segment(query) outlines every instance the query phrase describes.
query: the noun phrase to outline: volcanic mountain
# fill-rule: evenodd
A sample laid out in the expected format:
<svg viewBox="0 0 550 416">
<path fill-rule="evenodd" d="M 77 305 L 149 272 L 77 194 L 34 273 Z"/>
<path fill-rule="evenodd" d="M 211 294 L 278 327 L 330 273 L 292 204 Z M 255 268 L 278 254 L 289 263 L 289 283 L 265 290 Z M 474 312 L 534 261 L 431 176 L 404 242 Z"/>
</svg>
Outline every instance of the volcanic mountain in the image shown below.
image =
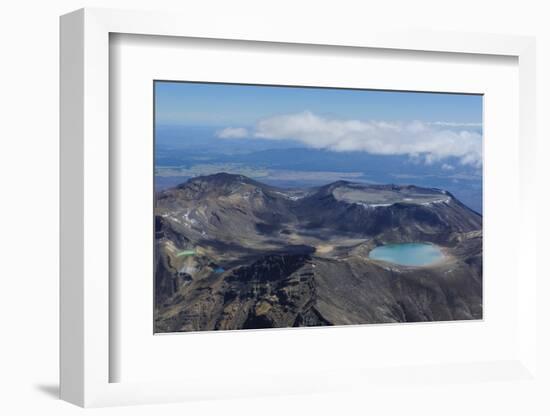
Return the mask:
<svg viewBox="0 0 550 416">
<path fill-rule="evenodd" d="M 244 176 L 220 173 L 213 175 L 193 178 L 178 186 L 158 193 L 155 208 L 155 328 L 157 332 L 405 322 L 475 319 L 482 318 L 482 218 L 444 190 L 412 186 L 370 185 L 340 181 L 316 188 L 281 189 L 258 182 Z M 403 266 L 369 258 L 370 251 L 381 244 L 421 242 L 437 245 L 446 253 L 443 261 L 421 267 Z"/>
</svg>

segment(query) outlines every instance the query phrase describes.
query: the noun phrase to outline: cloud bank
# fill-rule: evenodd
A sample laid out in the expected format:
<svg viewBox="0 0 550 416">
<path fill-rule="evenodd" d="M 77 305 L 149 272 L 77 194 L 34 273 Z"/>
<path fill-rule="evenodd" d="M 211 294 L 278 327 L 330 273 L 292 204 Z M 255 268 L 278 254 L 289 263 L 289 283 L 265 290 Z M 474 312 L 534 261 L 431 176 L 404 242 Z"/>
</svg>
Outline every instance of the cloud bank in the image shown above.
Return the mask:
<svg viewBox="0 0 550 416">
<path fill-rule="evenodd" d="M 413 158 L 420 159 L 429 164 L 451 157 L 457 157 L 463 165 L 482 166 L 482 135 L 472 128 L 456 129 L 457 123 L 439 122 L 400 122 L 366 121 L 347 119 L 332 119 L 319 116 L 311 112 L 305 112 L 276 116 L 260 120 L 252 131 L 242 128 L 227 128 L 217 133 L 219 138 L 239 138 L 250 137 L 271 140 L 296 140 L 311 148 L 341 152 L 348 151 L 361 151 L 381 155 L 407 155 Z M 455 128 L 450 129 L 451 124 Z"/>
<path fill-rule="evenodd" d="M 232 127 L 228 127 L 221 130 L 220 130 L 216 133 L 217 137 L 224 139 L 232 139 L 245 138 L 249 136 L 249 133 L 247 129 L 242 127 L 236 128 Z"/>
</svg>

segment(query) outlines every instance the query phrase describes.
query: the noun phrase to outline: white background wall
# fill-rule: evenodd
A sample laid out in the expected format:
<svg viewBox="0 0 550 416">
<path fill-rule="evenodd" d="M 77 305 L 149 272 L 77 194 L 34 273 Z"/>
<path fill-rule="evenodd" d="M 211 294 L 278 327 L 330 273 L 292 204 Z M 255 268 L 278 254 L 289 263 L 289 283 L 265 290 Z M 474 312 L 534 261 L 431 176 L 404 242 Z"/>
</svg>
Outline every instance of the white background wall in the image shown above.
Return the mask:
<svg viewBox="0 0 550 416">
<path fill-rule="evenodd" d="M 228 1 L 110 0 L 68 1 L 9 0 L 3 2 L 0 11 L 1 50 L 0 73 L 0 181 L 2 193 L 0 205 L 0 320 L 1 324 L 0 361 L 0 413 L 7 415 L 42 413 L 63 415 L 82 412 L 78 408 L 56 400 L 58 377 L 58 50 L 58 16 L 83 6 L 172 10 L 195 14 L 207 24 L 212 13 L 221 14 L 231 20 L 233 16 L 245 14 L 252 19 L 262 15 L 281 22 L 281 26 L 322 24 L 330 31 L 337 31 L 338 27 L 352 25 L 360 28 L 373 23 L 445 30 L 536 35 L 538 39 L 538 101 L 540 218 L 547 213 L 550 150 L 547 118 L 550 113 L 550 14 L 544 1 L 525 0 L 397 1 L 297 1 L 257 1 L 235 0 Z M 367 391 L 360 395 L 343 392 L 327 395 L 257 399 L 94 410 L 98 414 L 202 414 L 408 414 L 473 415 L 490 414 L 550 414 L 550 404 L 544 399 L 550 388 L 535 390 L 528 384 L 519 387 L 502 383 L 477 386 L 462 384 L 414 388 L 398 397 L 388 388 L 387 394 L 372 396 Z M 545 303 L 550 285 L 543 281 L 539 288 L 541 354 L 539 358 L 546 378 L 550 374 L 547 357 L 550 346 L 549 308 Z M 549 233 L 548 221 L 541 218 L 539 233 L 540 266 L 545 266 L 542 235 Z"/>
</svg>

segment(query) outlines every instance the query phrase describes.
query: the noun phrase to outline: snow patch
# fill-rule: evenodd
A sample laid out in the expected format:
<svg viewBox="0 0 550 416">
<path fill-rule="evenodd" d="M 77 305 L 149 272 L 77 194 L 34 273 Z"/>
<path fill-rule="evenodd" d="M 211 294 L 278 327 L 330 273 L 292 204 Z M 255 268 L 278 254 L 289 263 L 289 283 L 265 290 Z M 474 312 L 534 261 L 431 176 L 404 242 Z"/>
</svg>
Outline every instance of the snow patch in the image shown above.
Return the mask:
<svg viewBox="0 0 550 416">
<path fill-rule="evenodd" d="M 274 193 L 282 196 L 289 200 L 296 201 L 304 198 L 306 196 L 304 195 L 289 195 L 282 192 L 275 191 Z"/>
</svg>

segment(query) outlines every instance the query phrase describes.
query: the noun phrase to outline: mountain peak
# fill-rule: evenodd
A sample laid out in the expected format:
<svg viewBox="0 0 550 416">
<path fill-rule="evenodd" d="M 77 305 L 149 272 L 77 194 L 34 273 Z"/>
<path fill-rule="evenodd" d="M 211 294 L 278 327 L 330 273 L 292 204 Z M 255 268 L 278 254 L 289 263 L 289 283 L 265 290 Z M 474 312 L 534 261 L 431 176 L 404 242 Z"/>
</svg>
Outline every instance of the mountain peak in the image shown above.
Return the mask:
<svg viewBox="0 0 550 416">
<path fill-rule="evenodd" d="M 251 182 L 251 179 L 243 175 L 227 173 L 228 172 L 220 172 L 215 174 L 207 175 L 203 175 L 192 178 L 190 181 L 200 181 L 228 183 L 237 182 Z"/>
<path fill-rule="evenodd" d="M 222 172 L 216 174 L 193 177 L 186 182 L 177 186 L 177 189 L 189 192 L 196 197 L 203 194 L 228 194 L 241 191 L 245 192 L 252 188 L 266 190 L 268 186 L 242 175 Z"/>
<path fill-rule="evenodd" d="M 260 183 L 253 180 L 243 175 L 221 172 L 216 174 L 196 176 L 190 179 L 186 182 L 179 185 L 178 187 L 181 188 L 191 185 L 200 185 L 210 187 L 221 187 L 232 186 L 242 184 L 247 184 L 257 186 L 261 185 Z"/>
</svg>

